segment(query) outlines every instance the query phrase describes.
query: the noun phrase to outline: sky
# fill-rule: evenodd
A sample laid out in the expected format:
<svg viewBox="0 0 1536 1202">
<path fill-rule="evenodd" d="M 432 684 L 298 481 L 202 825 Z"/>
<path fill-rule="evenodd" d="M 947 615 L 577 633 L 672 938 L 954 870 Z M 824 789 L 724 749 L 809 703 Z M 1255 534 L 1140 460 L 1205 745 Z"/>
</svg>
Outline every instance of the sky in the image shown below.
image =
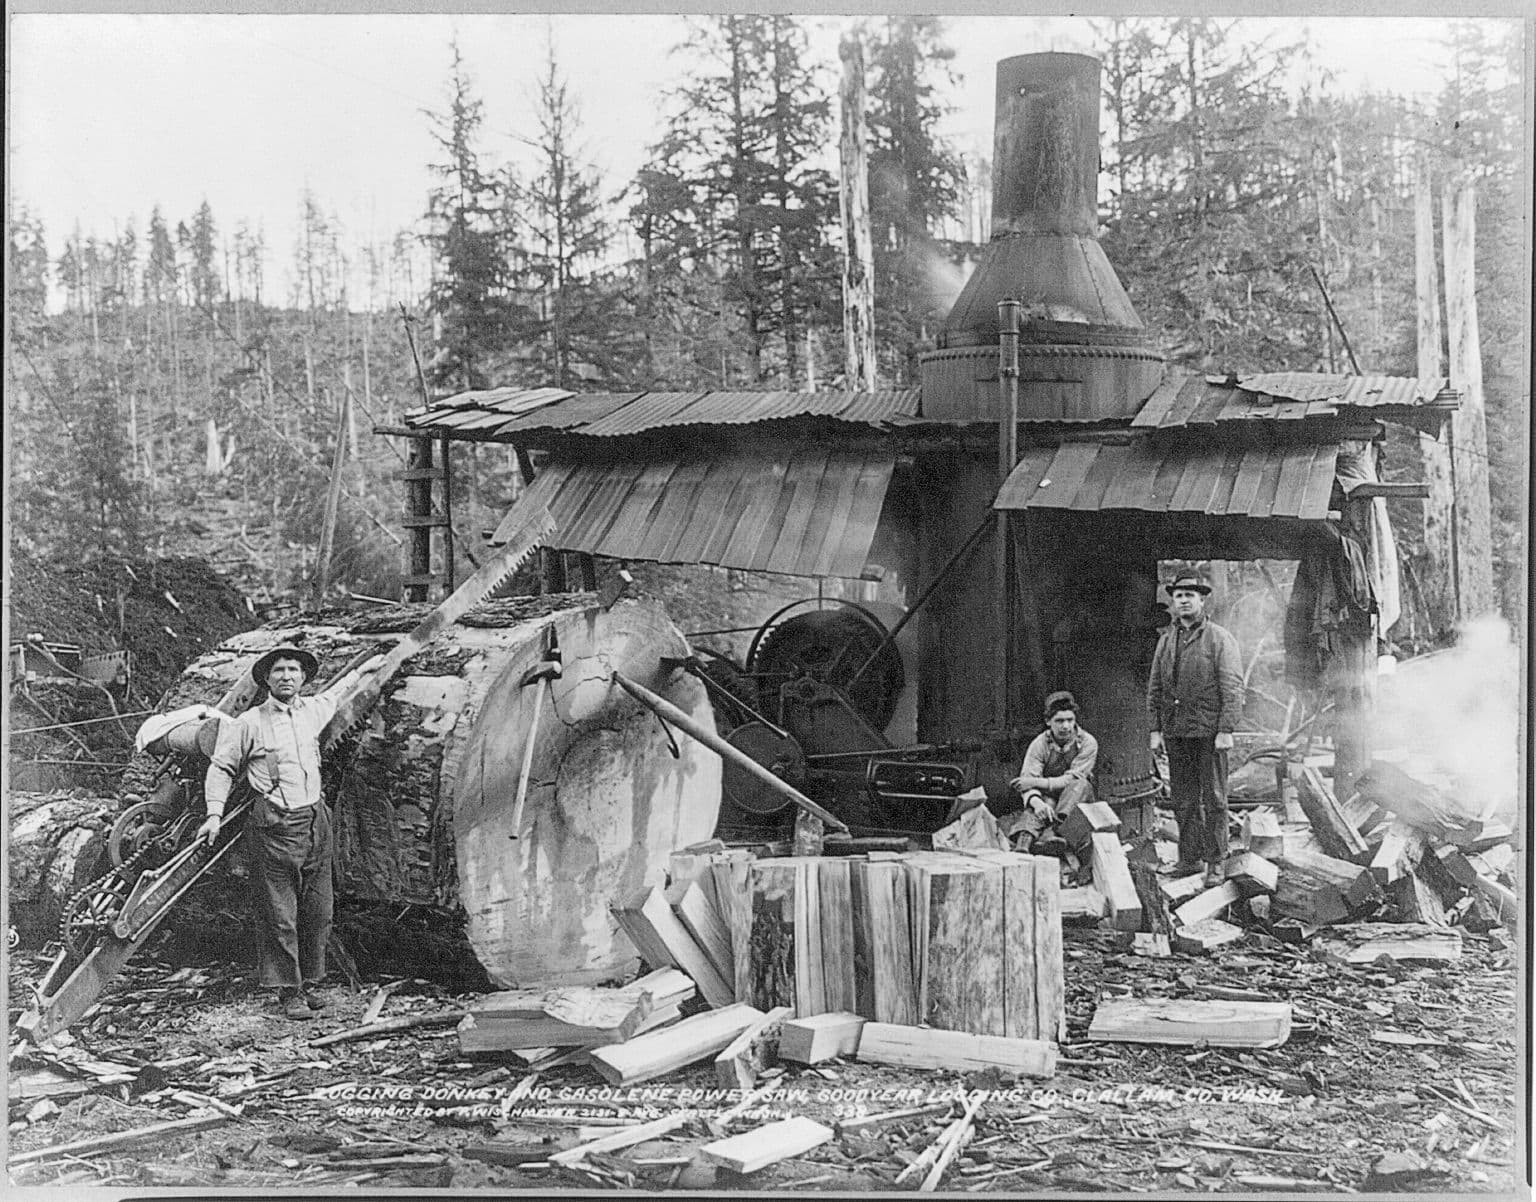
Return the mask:
<svg viewBox="0 0 1536 1202">
<path fill-rule="evenodd" d="M 620 14 L 196 14 L 12 13 L 9 28 L 8 189 L 11 200 L 43 218 L 52 254 L 77 223 L 84 234 L 111 238 L 131 214 L 140 236 L 157 202 L 173 227 L 207 198 L 224 237 L 243 219 L 267 235 L 270 268 L 280 280 L 291 257 L 302 190 L 309 187 L 346 228 L 345 243 L 386 242 L 423 212 L 434 149 L 424 111 L 443 107 L 451 41 L 456 35 L 486 112 L 485 151 L 494 162 L 525 156 L 537 80 L 550 42 L 582 113 L 583 142 L 615 193 L 633 173 L 660 131 L 665 90 L 680 77 L 685 59 L 673 50 L 688 34 L 681 16 Z M 1443 82 L 1445 18 L 1310 16 L 1245 22 L 1263 33 L 1307 34 L 1341 92 L 1363 87 L 1428 96 Z M 967 16 L 946 21 L 959 81 L 946 129 L 966 150 L 989 150 L 996 60 L 1039 50 L 1092 52 L 1098 45 L 1090 22 L 1082 18 Z M 836 64 L 836 41 L 852 17 L 807 17 L 827 63 Z"/>
</svg>

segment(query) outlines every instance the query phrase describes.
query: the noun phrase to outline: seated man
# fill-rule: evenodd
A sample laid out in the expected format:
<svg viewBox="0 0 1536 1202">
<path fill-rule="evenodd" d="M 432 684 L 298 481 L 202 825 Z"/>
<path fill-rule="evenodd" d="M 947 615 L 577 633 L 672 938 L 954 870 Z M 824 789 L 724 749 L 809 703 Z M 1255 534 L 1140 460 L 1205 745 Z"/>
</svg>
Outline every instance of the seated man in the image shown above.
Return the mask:
<svg viewBox="0 0 1536 1202">
<path fill-rule="evenodd" d="M 1044 716 L 1047 727 L 1029 744 L 1019 776 L 1009 783 L 1023 797 L 1024 809 L 1011 824 L 1014 834 L 1023 834 L 1036 844 L 1036 850 L 1050 854 L 1058 840 L 1047 833 L 1054 824 L 1079 805 L 1094 799 L 1092 780 L 1099 747 L 1094 736 L 1077 724 L 1077 702 L 1069 691 L 1057 691 L 1045 699 Z"/>
</svg>

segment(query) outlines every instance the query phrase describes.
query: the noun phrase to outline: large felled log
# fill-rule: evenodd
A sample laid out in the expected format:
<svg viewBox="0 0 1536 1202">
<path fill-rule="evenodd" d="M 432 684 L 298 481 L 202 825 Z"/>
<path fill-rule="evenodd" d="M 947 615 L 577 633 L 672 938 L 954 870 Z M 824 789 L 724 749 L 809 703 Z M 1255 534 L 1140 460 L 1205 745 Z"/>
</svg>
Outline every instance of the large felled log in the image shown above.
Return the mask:
<svg viewBox="0 0 1536 1202">
<path fill-rule="evenodd" d="M 77 891 L 106 870 L 106 835 L 114 805 L 109 799 L 12 794 L 9 800 L 8 863 L 9 873 L 9 919 L 24 944 L 43 944 L 57 936 L 62 910 Z"/>
<path fill-rule="evenodd" d="M 671 741 L 652 715 L 611 684 L 615 668 L 653 688 L 701 722 L 712 723 L 707 697 L 696 679 L 662 668 L 662 657 L 686 654 L 686 643 L 654 600 L 622 600 L 606 611 L 584 596 L 516 598 L 484 604 L 443 632 L 389 681 L 344 758 L 327 765 L 328 776 L 338 776 L 336 881 L 343 897 L 463 912 L 468 942 L 493 983 L 503 987 L 596 983 L 622 975 L 637 957 L 606 911 L 609 901 L 663 876 L 669 853 L 711 834 L 719 798 L 719 760 L 690 740 Z M 430 612 L 420 605 L 357 613 L 330 611 L 240 634 L 191 664 L 165 706 L 216 702 L 261 653 L 295 642 L 318 655 L 322 680 L 367 649 L 386 649 Z M 562 675 L 548 683 L 523 683 L 553 642 L 561 655 Z M 515 825 L 513 803 L 530 741 L 527 803 Z"/>
</svg>

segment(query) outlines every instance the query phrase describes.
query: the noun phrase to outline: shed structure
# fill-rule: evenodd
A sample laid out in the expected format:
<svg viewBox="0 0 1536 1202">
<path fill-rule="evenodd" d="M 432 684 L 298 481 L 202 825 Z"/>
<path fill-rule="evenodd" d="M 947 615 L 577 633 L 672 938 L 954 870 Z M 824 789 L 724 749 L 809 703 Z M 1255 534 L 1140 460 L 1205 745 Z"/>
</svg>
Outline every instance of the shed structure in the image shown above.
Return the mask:
<svg viewBox="0 0 1536 1202">
<path fill-rule="evenodd" d="M 1286 372 L 1204 375 L 1170 367 L 1152 344 L 1096 238 L 1098 61 L 1080 55 L 1030 54 L 999 63 L 992 239 L 923 364 L 920 388 L 857 392 L 726 391 L 587 393 L 504 387 L 446 397 L 406 416 L 413 433 L 448 440 L 505 442 L 538 454 L 537 475 L 495 532 L 502 542 L 540 505 L 556 518 L 555 547 L 617 559 L 710 565 L 799 576 L 860 578 L 872 561 L 899 569 L 909 600 L 943 575 L 918 617 L 918 740 L 935 743 L 992 734 L 982 780 L 996 787 L 1013 774 L 1047 692 L 1071 688 L 1101 744 L 1100 793 L 1142 789 L 1151 771 L 1142 695 L 1159 624 L 1159 560 L 1283 558 L 1302 562 L 1288 630 L 1340 707 L 1340 789 L 1369 759 L 1357 715 L 1370 704 L 1379 605 L 1360 569 L 1383 538 L 1376 456 L 1387 420 L 1435 433 L 1458 401 L 1444 380 Z"/>
</svg>

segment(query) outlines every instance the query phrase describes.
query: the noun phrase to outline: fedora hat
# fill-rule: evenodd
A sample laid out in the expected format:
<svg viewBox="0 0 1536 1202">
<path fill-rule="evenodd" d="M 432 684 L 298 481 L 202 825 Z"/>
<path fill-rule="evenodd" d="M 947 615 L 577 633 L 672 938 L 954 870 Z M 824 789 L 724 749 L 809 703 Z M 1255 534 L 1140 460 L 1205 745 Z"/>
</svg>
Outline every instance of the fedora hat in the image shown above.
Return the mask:
<svg viewBox="0 0 1536 1202">
<path fill-rule="evenodd" d="M 270 668 L 280 659 L 291 659 L 299 662 L 306 684 L 314 678 L 318 670 L 318 661 L 312 653 L 296 647 L 282 646 L 267 652 L 251 667 L 251 675 L 258 685 L 265 689 Z"/>
<path fill-rule="evenodd" d="M 1196 574 L 1186 573 L 1178 576 L 1170 583 L 1165 586 L 1165 591 L 1170 595 L 1177 590 L 1190 590 L 1208 596 L 1212 591 L 1211 586 Z"/>
</svg>

